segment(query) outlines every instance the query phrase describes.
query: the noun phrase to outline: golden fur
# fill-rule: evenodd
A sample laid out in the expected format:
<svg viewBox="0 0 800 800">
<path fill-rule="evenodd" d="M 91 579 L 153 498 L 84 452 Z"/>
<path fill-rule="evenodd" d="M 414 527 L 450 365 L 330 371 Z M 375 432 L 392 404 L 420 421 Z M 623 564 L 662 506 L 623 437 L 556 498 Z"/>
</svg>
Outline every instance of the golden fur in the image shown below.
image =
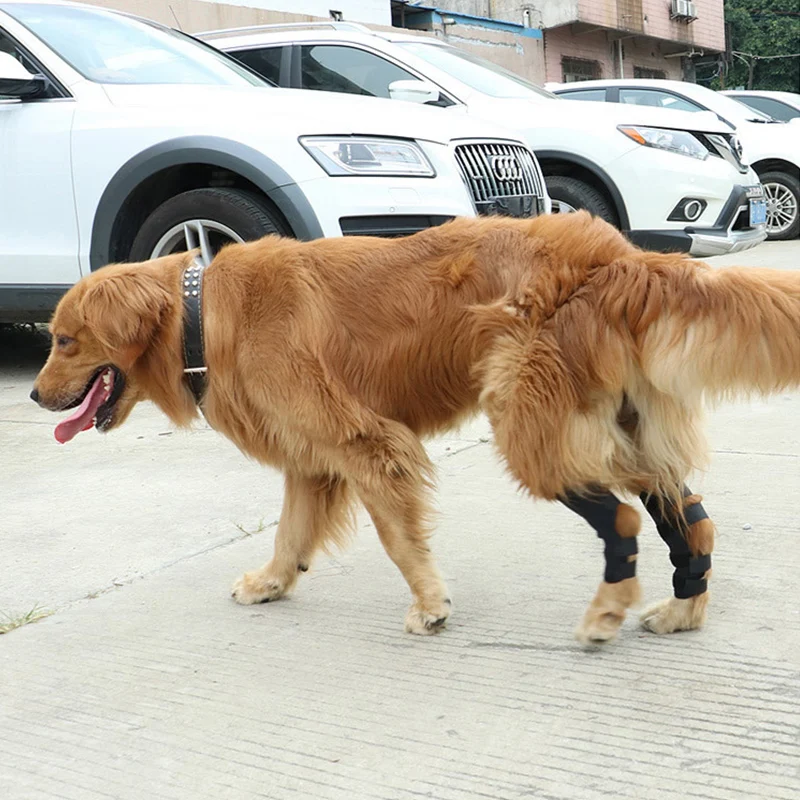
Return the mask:
<svg viewBox="0 0 800 800">
<path fill-rule="evenodd" d="M 800 383 L 800 275 L 767 270 L 713 270 L 689 257 L 641 252 L 606 223 L 580 213 L 525 220 L 498 218 L 458 220 L 405 239 L 344 238 L 303 243 L 275 237 L 225 248 L 205 272 L 203 315 L 209 385 L 202 409 L 209 423 L 251 457 L 285 471 L 286 493 L 272 562 L 236 581 L 234 596 L 241 604 L 275 599 L 290 590 L 319 547 L 341 542 L 350 525 L 354 496 L 366 505 L 386 549 L 407 580 L 414 596 L 405 627 L 418 634 L 438 631 L 450 613 L 450 600 L 427 545 L 433 470 L 419 437 L 443 431 L 482 409 L 491 421 L 498 450 L 515 479 L 531 494 L 546 499 L 596 489 L 648 492 L 679 502 L 685 475 L 705 463 L 707 448 L 700 426 L 703 397 L 721 398 L 740 392 L 769 392 Z M 96 368 L 113 363 L 125 373 L 128 386 L 117 404 L 112 427 L 121 423 L 139 399 L 152 399 L 178 425 L 188 425 L 199 413 L 183 379 L 181 275 L 191 256 L 181 254 L 142 264 L 111 266 L 84 278 L 63 297 L 51 324 L 53 334 L 75 341 L 55 346 L 35 385 L 43 405 L 58 410 L 77 397 Z M 613 634 L 639 592 L 636 579 L 601 586 L 581 637 L 604 640 L 609 618 Z M 690 538 L 692 551 L 714 547 L 712 533 Z M 680 604 L 675 626 L 703 621 Z M 638 514 L 626 505 L 626 535 L 638 533 Z M 672 611 L 661 609 L 657 629 L 670 630 Z"/>
</svg>

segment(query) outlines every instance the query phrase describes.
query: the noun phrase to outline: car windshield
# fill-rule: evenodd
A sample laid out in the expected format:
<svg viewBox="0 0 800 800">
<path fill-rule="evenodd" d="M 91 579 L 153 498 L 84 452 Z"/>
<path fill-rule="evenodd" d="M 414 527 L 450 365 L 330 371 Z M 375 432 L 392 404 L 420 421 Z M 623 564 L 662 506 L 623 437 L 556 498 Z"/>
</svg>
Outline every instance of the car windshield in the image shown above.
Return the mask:
<svg viewBox="0 0 800 800">
<path fill-rule="evenodd" d="M 225 55 L 178 32 L 131 17 L 103 10 L 77 6 L 9 3 L 2 8 L 33 33 L 83 76 L 92 81 L 109 84 L 184 84 L 241 86 L 269 85 Z"/>
<path fill-rule="evenodd" d="M 494 97 L 534 99 L 538 101 L 556 99 L 556 96 L 516 74 L 482 58 L 446 45 L 404 41 L 397 43 L 408 51 L 455 78 L 475 90 Z"/>
</svg>

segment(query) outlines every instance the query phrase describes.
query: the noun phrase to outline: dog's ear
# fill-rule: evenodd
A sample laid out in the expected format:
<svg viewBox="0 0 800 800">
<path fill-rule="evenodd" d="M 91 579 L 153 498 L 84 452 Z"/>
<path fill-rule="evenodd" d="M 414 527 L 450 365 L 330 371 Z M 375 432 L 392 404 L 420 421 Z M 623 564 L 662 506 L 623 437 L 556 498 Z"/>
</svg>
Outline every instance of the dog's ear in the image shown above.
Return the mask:
<svg viewBox="0 0 800 800">
<path fill-rule="evenodd" d="M 135 361 L 147 348 L 174 301 L 167 289 L 155 274 L 144 265 L 120 266 L 103 268 L 97 275 L 97 279 L 88 289 L 80 302 L 80 313 L 86 326 L 104 347 L 131 362 Z"/>
</svg>

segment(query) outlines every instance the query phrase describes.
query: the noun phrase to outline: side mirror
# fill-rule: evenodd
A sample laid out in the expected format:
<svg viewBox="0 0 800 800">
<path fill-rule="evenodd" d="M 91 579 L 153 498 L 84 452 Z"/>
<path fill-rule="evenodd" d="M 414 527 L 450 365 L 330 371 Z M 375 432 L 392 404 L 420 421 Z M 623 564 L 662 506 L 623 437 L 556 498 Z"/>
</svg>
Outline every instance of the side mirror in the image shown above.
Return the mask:
<svg viewBox="0 0 800 800">
<path fill-rule="evenodd" d="M 388 88 L 390 99 L 423 104 L 431 102 L 437 102 L 440 97 L 440 92 L 435 86 L 425 81 L 413 80 L 398 80 L 390 83 Z"/>
<path fill-rule="evenodd" d="M 46 80 L 41 76 L 33 75 L 18 61 L 8 53 L 0 52 L 0 97 L 8 97 L 20 99 L 29 99 L 43 93 L 46 88 Z"/>
</svg>

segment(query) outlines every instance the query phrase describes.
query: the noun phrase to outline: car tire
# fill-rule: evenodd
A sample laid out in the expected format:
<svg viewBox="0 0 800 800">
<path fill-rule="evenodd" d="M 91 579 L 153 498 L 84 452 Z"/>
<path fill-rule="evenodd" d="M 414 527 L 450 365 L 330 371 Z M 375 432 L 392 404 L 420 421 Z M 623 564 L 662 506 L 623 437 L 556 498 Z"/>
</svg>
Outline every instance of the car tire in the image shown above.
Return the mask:
<svg viewBox="0 0 800 800">
<path fill-rule="evenodd" d="M 554 202 L 554 213 L 566 213 L 570 211 L 584 209 L 619 228 L 617 215 L 610 200 L 600 191 L 591 185 L 579 179 L 567 176 L 555 175 L 544 177 L 549 195 Z"/>
<path fill-rule="evenodd" d="M 291 235 L 285 224 L 266 202 L 253 193 L 236 189 L 202 188 L 184 192 L 165 201 L 146 218 L 132 244 L 129 258 L 132 262 L 143 261 L 200 246 L 204 236 L 210 258 L 224 245 L 232 241 L 249 241 L 271 234 Z"/>
<path fill-rule="evenodd" d="M 787 240 L 797 238 L 800 233 L 800 181 L 798 177 L 785 172 L 771 171 L 762 173 L 759 177 L 764 188 L 767 200 L 767 222 L 768 240 Z M 771 217 L 773 224 L 769 225 Z"/>
</svg>

